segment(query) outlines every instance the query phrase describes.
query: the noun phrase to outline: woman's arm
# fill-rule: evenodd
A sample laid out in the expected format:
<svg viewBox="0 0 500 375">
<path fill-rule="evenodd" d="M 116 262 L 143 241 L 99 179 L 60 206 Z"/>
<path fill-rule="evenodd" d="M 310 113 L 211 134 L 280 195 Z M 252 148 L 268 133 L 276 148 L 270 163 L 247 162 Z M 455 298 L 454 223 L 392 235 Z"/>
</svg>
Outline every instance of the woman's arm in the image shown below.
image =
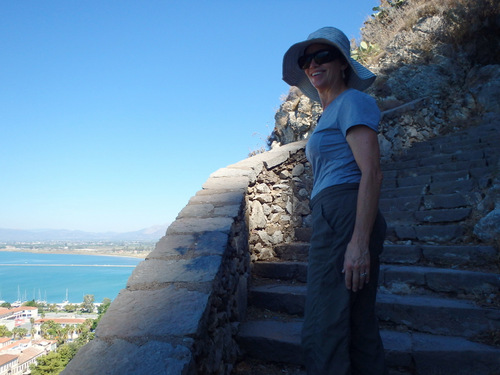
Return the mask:
<svg viewBox="0 0 500 375">
<path fill-rule="evenodd" d="M 376 132 L 366 126 L 360 125 L 351 128 L 348 132 L 346 138 L 349 145 L 352 151 L 356 162 L 361 171 L 361 177 L 357 202 L 357 210 L 354 231 L 346 250 L 344 262 L 344 268 L 346 287 L 355 292 L 363 288 L 364 283 L 368 283 L 370 275 L 370 262 L 369 243 L 373 225 L 377 215 L 379 198 L 382 180 L 382 174 L 380 166 L 380 154 L 378 140 Z"/>
</svg>

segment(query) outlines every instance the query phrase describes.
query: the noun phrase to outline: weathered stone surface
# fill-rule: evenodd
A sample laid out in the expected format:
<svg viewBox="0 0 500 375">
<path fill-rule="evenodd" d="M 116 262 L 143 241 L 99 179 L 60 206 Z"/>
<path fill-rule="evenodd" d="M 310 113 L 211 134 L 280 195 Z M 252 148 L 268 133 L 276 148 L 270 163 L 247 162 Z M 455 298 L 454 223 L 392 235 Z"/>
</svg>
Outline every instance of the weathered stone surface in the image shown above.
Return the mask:
<svg viewBox="0 0 500 375">
<path fill-rule="evenodd" d="M 417 368 L 418 374 L 435 375 L 444 374 L 467 375 L 474 374 L 492 374 L 491 370 L 495 368 L 500 368 L 500 357 L 497 349 L 482 344 L 471 342 L 459 337 L 447 337 L 427 335 L 416 333 L 412 334 L 413 342 L 413 357 Z"/>
<path fill-rule="evenodd" d="M 202 188 L 207 190 L 228 191 L 245 191 L 247 187 L 249 182 L 249 178 L 245 176 L 240 177 L 210 177 L 202 186 Z"/>
<path fill-rule="evenodd" d="M 444 246 L 422 246 L 423 257 L 427 260 L 435 264 L 453 266 L 465 264 L 478 265 L 486 266 L 493 263 L 495 258 L 497 255 L 495 248 L 487 246 Z"/>
<path fill-rule="evenodd" d="M 188 218 L 206 218 L 214 215 L 214 211 L 215 209 L 214 205 L 210 204 L 194 204 L 185 206 L 177 215 L 177 219 Z"/>
<path fill-rule="evenodd" d="M 477 237 L 486 242 L 498 240 L 500 239 L 500 207 L 493 210 L 480 220 L 479 221 L 474 228 L 474 233 Z"/>
<path fill-rule="evenodd" d="M 214 206 L 218 206 L 223 204 L 230 205 L 239 205 L 243 202 L 244 198 L 244 194 L 238 191 L 232 192 L 223 192 L 215 193 L 209 190 L 200 190 L 189 200 L 189 204 L 213 204 Z"/>
<path fill-rule="evenodd" d="M 195 237 L 192 233 L 187 235 L 171 235 L 162 237 L 156 245 L 155 250 L 148 255 L 148 258 L 165 258 L 176 257 L 176 258 L 185 256 L 188 252 L 194 245 Z"/>
<path fill-rule="evenodd" d="M 219 231 L 225 233 L 229 233 L 231 229 L 233 222 L 233 218 L 221 217 L 216 218 L 187 218 L 179 219 L 175 221 L 168 227 L 167 231 L 167 235 L 198 233 L 209 231 Z"/>
<path fill-rule="evenodd" d="M 250 203 L 250 225 L 249 229 L 252 230 L 265 228 L 265 227 L 267 223 L 262 204 L 257 200 L 254 201 Z"/>
<path fill-rule="evenodd" d="M 92 341 L 81 349 L 78 354 L 68 365 L 62 374 L 67 375 L 82 375 L 95 374 L 110 375 L 121 374 L 140 375 L 163 374 L 193 375 L 197 372 L 190 349 L 191 344 L 188 340 L 184 345 L 172 345 L 171 343 L 152 340 L 140 345 L 115 338 L 108 342 L 97 339 Z"/>
<path fill-rule="evenodd" d="M 488 65 L 483 67 L 475 67 L 468 73 L 467 81 L 469 88 L 478 103 L 485 112 L 500 112 L 500 65 Z"/>
<path fill-rule="evenodd" d="M 411 329 L 433 334 L 454 336 L 473 337 L 487 331 L 494 331 L 500 329 L 500 312 L 478 307 L 471 302 L 424 296 L 405 296 L 383 293 L 379 293 L 377 299 L 377 314 L 380 319 L 399 325 L 403 324 Z M 440 310 L 440 314 L 435 313 Z"/>
<path fill-rule="evenodd" d="M 415 264 L 421 260 L 422 254 L 422 250 L 419 246 L 401 245 L 385 245 L 382 253 L 380 258 L 382 262 L 388 263 L 405 264 Z"/>
<path fill-rule="evenodd" d="M 210 178 L 231 177 L 248 177 L 249 180 L 255 180 L 256 174 L 255 170 L 254 170 L 250 168 L 243 169 L 245 168 L 234 168 L 224 167 L 226 168 L 221 168 L 218 170 L 209 175 Z"/>
<path fill-rule="evenodd" d="M 185 289 L 172 285 L 156 290 L 144 290 L 134 291 L 122 290 L 118 296 L 112 303 L 107 312 L 100 321 L 96 331 L 96 337 L 101 339 L 110 338 L 120 338 L 132 340 L 144 340 L 148 341 L 156 337 L 166 341 L 176 337 L 192 336 L 197 333 L 201 318 L 206 309 L 209 294 Z"/>
<path fill-rule="evenodd" d="M 192 259 L 172 260 L 150 259 L 144 261 L 137 265 L 127 283 L 128 288 L 136 289 L 138 288 L 142 289 L 153 288 L 163 284 L 176 282 L 197 283 L 203 283 L 212 281 L 219 270 L 221 263 L 221 256 L 213 255 L 211 256 L 202 256 Z"/>
<path fill-rule="evenodd" d="M 465 208 L 451 209 L 437 210 L 433 210 L 419 211 L 415 212 L 415 217 L 419 222 L 426 223 L 441 223 L 458 222 L 466 219 L 471 213 L 472 209 L 469 207 Z"/>
</svg>

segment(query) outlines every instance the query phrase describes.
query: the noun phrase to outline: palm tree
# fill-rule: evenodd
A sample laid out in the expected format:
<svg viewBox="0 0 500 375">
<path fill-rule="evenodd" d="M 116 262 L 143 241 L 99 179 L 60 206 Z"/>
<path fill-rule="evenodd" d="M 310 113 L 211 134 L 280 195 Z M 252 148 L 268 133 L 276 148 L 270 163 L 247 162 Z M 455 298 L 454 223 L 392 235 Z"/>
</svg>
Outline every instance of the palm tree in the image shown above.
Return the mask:
<svg viewBox="0 0 500 375">
<path fill-rule="evenodd" d="M 34 326 L 35 320 L 32 316 L 30 319 L 31 329 L 30 327 L 31 340 L 35 339 L 34 338 L 35 332 L 35 330 Z"/>
</svg>

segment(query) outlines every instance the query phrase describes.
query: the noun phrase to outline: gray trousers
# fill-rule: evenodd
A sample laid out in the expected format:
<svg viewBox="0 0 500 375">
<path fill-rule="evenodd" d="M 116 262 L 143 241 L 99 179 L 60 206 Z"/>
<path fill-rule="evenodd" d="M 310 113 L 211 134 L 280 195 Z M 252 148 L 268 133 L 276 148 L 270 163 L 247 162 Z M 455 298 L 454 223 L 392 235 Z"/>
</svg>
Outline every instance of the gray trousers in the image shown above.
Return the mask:
<svg viewBox="0 0 500 375">
<path fill-rule="evenodd" d="M 313 228 L 308 264 L 307 293 L 304 324 L 302 334 L 302 343 L 307 375 L 386 375 L 383 344 L 380 337 L 377 318 L 375 312 L 375 304 L 379 271 L 379 255 L 382 251 L 386 228 L 385 220 L 379 211 L 370 240 L 370 282 L 357 292 L 352 292 L 347 289 L 342 271 L 346 247 L 351 238 L 355 222 L 358 184 L 344 184 L 325 189 L 315 196 L 311 203 L 312 210 Z"/>
</svg>

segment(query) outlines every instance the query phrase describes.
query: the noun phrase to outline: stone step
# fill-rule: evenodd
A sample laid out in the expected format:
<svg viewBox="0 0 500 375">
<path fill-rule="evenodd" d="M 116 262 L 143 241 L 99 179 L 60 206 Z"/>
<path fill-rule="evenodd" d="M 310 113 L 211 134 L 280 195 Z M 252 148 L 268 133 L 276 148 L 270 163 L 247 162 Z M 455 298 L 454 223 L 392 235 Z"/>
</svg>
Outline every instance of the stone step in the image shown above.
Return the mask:
<svg viewBox="0 0 500 375">
<path fill-rule="evenodd" d="M 470 172 L 451 172 L 449 173 L 430 175 L 425 175 L 397 178 L 393 181 L 389 181 L 387 185 L 383 184 L 381 194 L 381 198 L 417 197 L 422 195 L 449 194 L 457 193 L 466 194 L 473 191 L 474 187 L 478 184 L 476 180 L 472 178 Z"/>
<path fill-rule="evenodd" d="M 274 250 L 276 254 L 277 258 L 283 261 L 306 261 L 307 259 L 309 248 L 309 243 L 305 242 L 296 242 L 288 244 L 282 244 L 275 246 Z"/>
<path fill-rule="evenodd" d="M 379 320 L 399 326 L 405 326 L 409 329 L 432 334 L 455 336 L 461 336 L 470 338 L 486 332 L 500 331 L 500 310 L 480 307 L 469 301 L 456 300 L 428 296 L 400 295 L 385 293 L 377 293 L 377 313 Z M 268 284 L 250 288 L 249 303 L 255 307 L 280 313 L 284 313 L 292 315 L 303 316 L 307 289 L 305 285 Z"/>
<path fill-rule="evenodd" d="M 391 265 L 383 264 L 380 268 L 379 285 L 391 290 L 395 286 L 404 284 L 407 291 L 414 289 L 424 290 L 429 293 L 446 294 L 452 294 L 457 297 L 464 298 L 487 296 L 498 293 L 500 289 L 500 275 L 496 273 L 489 273 L 454 269 L 413 266 Z M 253 265 L 252 274 L 256 277 L 267 279 L 281 280 L 287 282 L 293 281 L 304 284 L 307 280 L 307 263 L 303 262 L 257 262 Z M 421 254 L 422 248 L 415 247 L 414 252 Z M 427 249 L 426 253 L 433 255 L 432 249 Z"/>
<path fill-rule="evenodd" d="M 382 263 L 391 264 L 389 263 L 413 265 L 420 263 L 427 264 L 431 263 L 436 266 L 447 267 L 480 267 L 488 269 L 493 263 L 498 255 L 496 249 L 491 246 L 483 246 L 473 245 L 469 246 L 457 245 L 404 245 L 386 244 L 380 258 Z"/>
<path fill-rule="evenodd" d="M 429 154 L 434 153 L 459 153 L 469 150 L 485 148 L 494 148 L 498 143 L 500 136 L 498 128 L 492 128 L 491 130 L 478 134 L 462 134 L 457 136 L 450 134 L 445 137 L 434 138 L 424 142 L 413 143 L 411 148 L 407 150 L 407 153 L 425 153 Z"/>
<path fill-rule="evenodd" d="M 420 195 L 397 197 L 389 197 L 381 196 L 379 203 L 379 207 L 382 212 L 401 211 L 408 211 L 415 212 L 421 210 L 444 209 L 469 208 L 470 206 L 467 196 L 461 193 L 452 193 L 450 194 Z"/>
<path fill-rule="evenodd" d="M 490 273 L 462 270 L 414 266 L 382 265 L 380 269 L 379 285 L 389 288 L 402 283 L 414 288 L 420 288 L 434 293 L 451 294 L 458 297 L 475 297 L 488 296 L 492 294 L 498 294 L 500 287 L 500 275 L 496 273 Z"/>
<path fill-rule="evenodd" d="M 400 225 L 396 224 L 390 225 L 389 223 L 387 233 L 387 238 L 391 238 L 396 237 L 396 240 L 403 241 L 431 242 L 443 244 L 448 243 L 454 243 L 462 241 L 462 237 L 464 230 L 462 226 L 458 224 L 421 225 L 404 224 Z"/>
<path fill-rule="evenodd" d="M 392 225 L 403 224 L 413 224 L 436 223 L 454 223 L 462 221 L 468 218 L 473 210 L 469 207 L 465 208 L 445 209 L 427 210 L 411 212 L 399 211 L 392 211 L 384 212 L 384 216 L 387 222 L 391 223 Z"/>
<path fill-rule="evenodd" d="M 494 165 L 490 165 L 497 159 L 496 154 L 494 157 L 474 160 L 456 161 L 436 165 L 427 159 L 425 165 L 424 163 L 415 158 L 407 161 L 400 161 L 382 164 L 381 168 L 384 174 L 389 171 L 398 171 L 398 177 L 425 175 L 431 175 L 437 173 L 467 171 L 478 168 L 491 167 L 492 171 L 494 169 Z"/>
<path fill-rule="evenodd" d="M 387 365 L 392 368 L 404 368 L 410 370 L 413 375 L 434 375 L 443 374 L 466 375 L 490 375 L 500 368 L 500 349 L 483 344 L 472 342 L 466 339 L 458 337 L 438 336 L 420 333 L 402 332 L 383 330 L 381 334 L 386 354 Z M 274 320 L 249 321 L 240 325 L 239 332 L 237 339 L 241 348 L 245 351 L 245 355 L 267 361 L 297 364 L 302 364 L 302 354 L 300 346 L 300 335 L 303 321 L 297 319 L 289 321 Z"/>
</svg>

